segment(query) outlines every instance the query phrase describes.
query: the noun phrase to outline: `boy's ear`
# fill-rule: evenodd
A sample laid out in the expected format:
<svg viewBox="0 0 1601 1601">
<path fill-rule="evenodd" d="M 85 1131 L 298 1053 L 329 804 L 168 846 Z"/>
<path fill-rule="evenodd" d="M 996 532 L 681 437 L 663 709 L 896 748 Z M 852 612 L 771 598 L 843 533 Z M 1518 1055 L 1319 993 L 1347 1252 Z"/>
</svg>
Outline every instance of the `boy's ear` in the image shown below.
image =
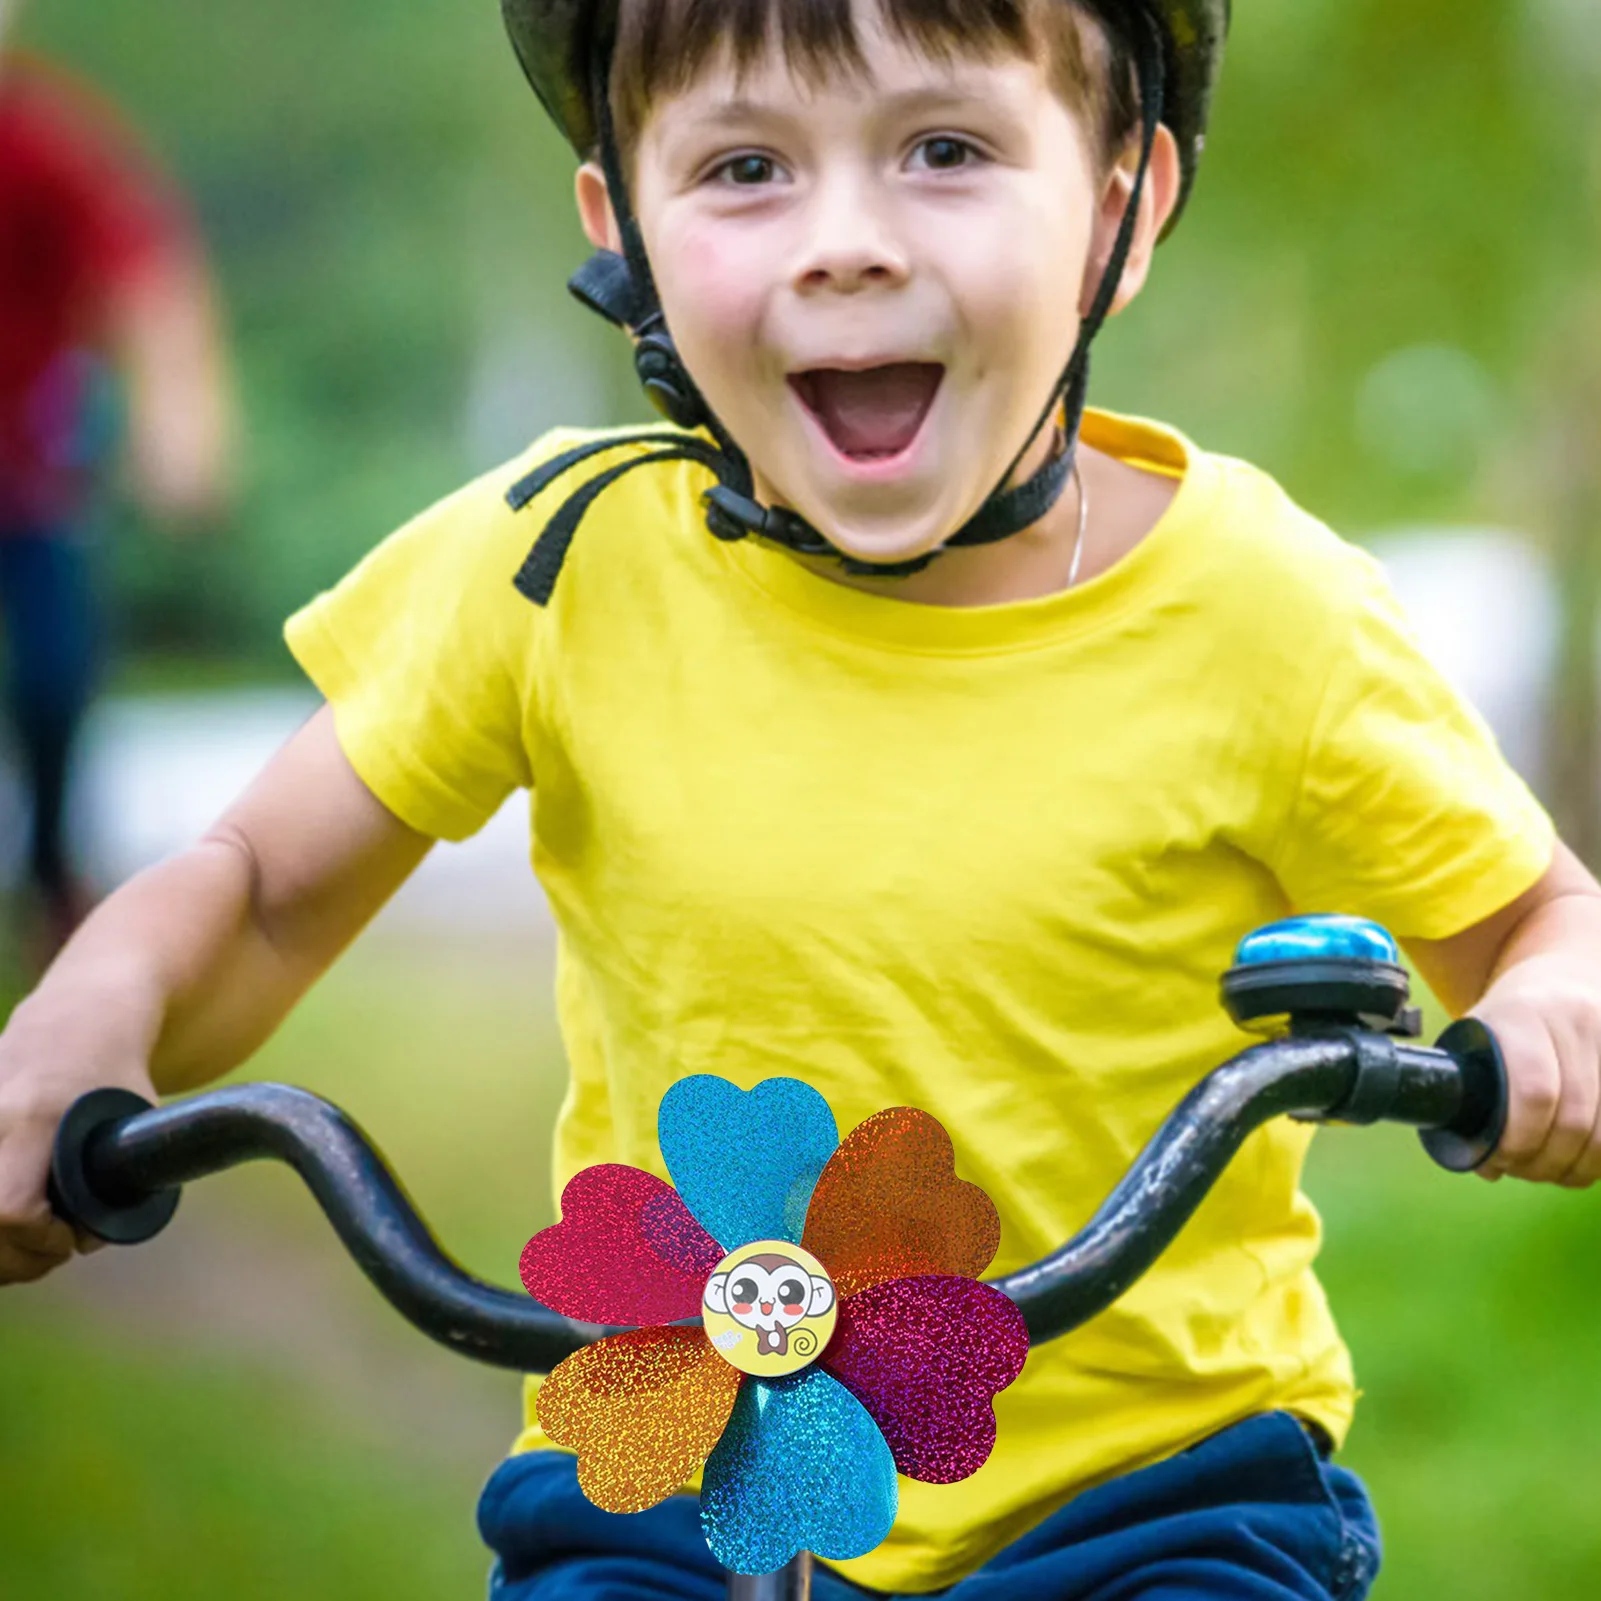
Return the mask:
<svg viewBox="0 0 1601 1601">
<path fill-rule="evenodd" d="M 602 170 L 596 162 L 586 162 L 578 169 L 575 179 L 575 195 L 580 219 L 585 235 L 595 248 L 621 252 L 622 244 Z"/>
<path fill-rule="evenodd" d="M 1177 141 L 1164 124 L 1157 132 L 1141 198 L 1138 218 L 1119 286 L 1109 313 L 1115 315 L 1135 298 L 1146 282 L 1153 252 L 1177 202 L 1183 180 Z M 1127 148 L 1106 180 L 1080 300 L 1080 316 L 1088 313 L 1110 259 L 1134 183 L 1139 157 L 1138 140 Z"/>
</svg>

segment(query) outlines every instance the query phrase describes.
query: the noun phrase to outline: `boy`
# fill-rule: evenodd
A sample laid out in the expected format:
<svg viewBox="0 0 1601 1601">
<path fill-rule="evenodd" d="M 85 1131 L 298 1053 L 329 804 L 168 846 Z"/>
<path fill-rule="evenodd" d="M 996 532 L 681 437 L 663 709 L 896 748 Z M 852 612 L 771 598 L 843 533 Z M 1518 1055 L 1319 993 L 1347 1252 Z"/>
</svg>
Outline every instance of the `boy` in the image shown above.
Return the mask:
<svg viewBox="0 0 1601 1601">
<path fill-rule="evenodd" d="M 1131 300 L 1192 176 L 1227 9 L 1220 3 L 1039 0 L 512 0 L 507 14 L 528 76 L 582 152 L 578 205 L 603 258 L 579 288 L 633 331 L 646 384 L 699 433 L 554 437 L 412 523 L 290 624 L 290 643 L 329 700 L 201 845 L 128 885 L 95 915 L 0 1039 L 0 1272 L 36 1277 L 72 1248 L 42 1206 L 44 1154 L 62 1108 L 95 1084 L 186 1089 L 243 1059 L 429 850 L 480 825 L 516 786 L 532 789 L 534 860 L 563 934 L 557 989 L 573 1071 L 558 1133 L 557 1178 L 605 1159 L 660 1169 L 654 1110 L 679 1075 L 805 1076 L 848 1126 L 889 1104 L 924 1106 L 954 1133 L 960 1168 L 999 1204 L 1002 1271 L 1045 1253 L 1082 1222 L 1181 1092 L 1238 1045 L 1214 991 L 1238 935 L 1293 906 L 1364 911 L 1394 925 L 1441 996 L 1499 1030 L 1513 1074 L 1513 1116 L 1494 1171 L 1582 1186 L 1601 1173 L 1601 892 L 1409 640 L 1372 564 L 1295 509 L 1265 477 L 1145 422 L 1080 413 L 1088 340 L 1105 309 Z M 1037 1352 L 999 1405 L 995 1456 L 959 1489 L 906 1484 L 895 1534 L 847 1575 L 872 1589 L 1018 1597 L 1349 1597 L 1367 1592 L 1378 1541 L 1361 1485 L 1326 1460 L 1352 1413 L 1351 1369 L 1311 1272 L 1318 1220 L 1296 1187 L 1309 1131 L 1283 1121 L 1258 1133 L 1165 1260 L 1106 1316 Z M 480 1509 L 502 1599 L 716 1593 L 688 1501 L 622 1520 L 589 1510 L 561 1453 L 530 1448 L 495 1474 Z"/>
</svg>

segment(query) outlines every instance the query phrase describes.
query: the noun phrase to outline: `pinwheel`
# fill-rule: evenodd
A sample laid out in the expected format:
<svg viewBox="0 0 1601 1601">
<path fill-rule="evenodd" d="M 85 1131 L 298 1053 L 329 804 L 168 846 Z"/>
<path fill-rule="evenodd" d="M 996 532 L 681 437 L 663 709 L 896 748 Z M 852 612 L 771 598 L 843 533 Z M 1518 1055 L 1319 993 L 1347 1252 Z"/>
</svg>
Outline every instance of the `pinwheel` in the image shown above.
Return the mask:
<svg viewBox="0 0 1601 1601">
<path fill-rule="evenodd" d="M 842 1142 L 827 1102 L 803 1082 L 771 1078 L 748 1093 L 713 1075 L 674 1084 L 659 1107 L 659 1147 L 676 1188 L 639 1169 L 610 1163 L 581 1170 L 563 1190 L 560 1222 L 530 1240 L 520 1266 L 529 1294 L 568 1317 L 627 1327 L 559 1363 L 539 1391 L 536 1414 L 547 1437 L 577 1452 L 579 1482 L 590 1501 L 611 1512 L 645 1511 L 683 1486 L 702 1465 L 701 1520 L 713 1556 L 733 1573 L 772 1573 L 804 1549 L 838 1561 L 866 1553 L 888 1535 L 898 1504 L 897 1473 L 936 1484 L 963 1480 L 984 1464 L 996 1439 L 993 1400 L 1021 1371 L 1029 1341 L 1020 1313 L 1004 1295 L 977 1280 L 998 1247 L 999 1217 L 983 1190 L 956 1177 L 951 1139 L 933 1116 L 902 1106 L 866 1118 Z"/>
</svg>

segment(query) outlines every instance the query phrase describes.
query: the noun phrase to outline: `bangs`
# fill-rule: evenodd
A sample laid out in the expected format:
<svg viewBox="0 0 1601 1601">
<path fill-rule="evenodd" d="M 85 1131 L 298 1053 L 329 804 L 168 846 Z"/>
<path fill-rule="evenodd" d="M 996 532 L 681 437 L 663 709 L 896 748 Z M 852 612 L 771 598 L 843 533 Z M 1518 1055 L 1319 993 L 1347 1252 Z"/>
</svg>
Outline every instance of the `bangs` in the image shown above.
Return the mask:
<svg viewBox="0 0 1601 1601">
<path fill-rule="evenodd" d="M 866 62 L 856 24 L 856 0 L 619 0 L 611 79 L 613 113 L 620 147 L 630 152 L 655 101 L 688 89 L 709 66 L 729 61 L 738 75 L 749 72 L 774 49 L 804 85 L 813 89 L 838 76 L 866 79 Z M 1048 63 L 1052 88 L 1069 108 L 1084 115 L 1106 162 L 1114 158 L 1138 124 L 1131 56 L 1116 33 L 1102 26 L 1080 0 L 871 0 L 891 37 L 935 61 L 1027 59 Z"/>
</svg>

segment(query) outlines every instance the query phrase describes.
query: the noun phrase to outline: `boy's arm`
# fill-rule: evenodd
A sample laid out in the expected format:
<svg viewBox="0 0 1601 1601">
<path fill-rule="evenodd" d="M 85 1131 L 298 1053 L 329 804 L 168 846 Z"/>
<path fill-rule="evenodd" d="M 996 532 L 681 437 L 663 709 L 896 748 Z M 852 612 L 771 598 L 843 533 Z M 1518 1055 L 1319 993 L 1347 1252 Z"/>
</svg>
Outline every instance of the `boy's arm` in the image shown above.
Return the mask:
<svg viewBox="0 0 1601 1601">
<path fill-rule="evenodd" d="M 1506 1057 L 1511 1091 L 1508 1127 L 1501 1146 L 1484 1171 L 1491 1178 L 1507 1175 L 1583 1188 L 1601 1179 L 1601 886 L 1568 848 L 1559 843 L 1551 867 L 1535 886 L 1497 914 L 1455 936 L 1439 941 L 1407 941 L 1407 949 L 1424 977 L 1453 1015 L 1470 1009 L 1497 1033 Z"/>
<path fill-rule="evenodd" d="M 51 1142 L 60 1116 L 79 1095 L 102 1085 L 121 1085 L 148 1096 L 194 1087 L 226 1072 L 249 1056 L 427 854 L 432 840 L 401 823 L 375 799 L 345 759 L 326 706 L 291 739 L 200 843 L 129 881 L 91 915 L 0 1035 L 0 1283 L 38 1278 L 72 1254 L 72 1234 L 48 1212 L 44 1194 Z"/>
</svg>

